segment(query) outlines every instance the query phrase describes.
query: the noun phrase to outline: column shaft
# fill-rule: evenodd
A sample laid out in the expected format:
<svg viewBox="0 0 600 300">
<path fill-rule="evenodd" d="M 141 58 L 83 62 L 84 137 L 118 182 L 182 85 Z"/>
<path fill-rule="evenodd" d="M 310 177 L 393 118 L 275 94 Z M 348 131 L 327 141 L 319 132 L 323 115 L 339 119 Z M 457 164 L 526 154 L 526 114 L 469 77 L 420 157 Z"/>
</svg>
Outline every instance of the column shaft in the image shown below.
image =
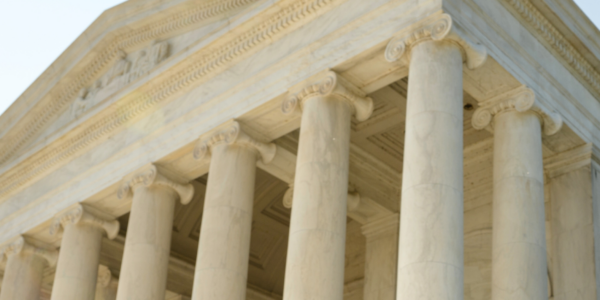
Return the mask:
<svg viewBox="0 0 600 300">
<path fill-rule="evenodd" d="M 42 257 L 35 254 L 22 252 L 13 255 L 9 255 L 6 265 L 0 295 L 0 300 L 39 300 L 44 267 L 46 266 L 46 260 Z"/>
<path fill-rule="evenodd" d="M 214 300 L 245 300 L 247 280 L 254 192 L 257 155 L 257 151 L 249 147 L 224 144 L 218 144 L 213 147 L 201 226 L 199 246 L 194 279 L 193 300 L 209 299 Z"/>
<path fill-rule="evenodd" d="M 410 63 L 401 207 L 401 218 L 399 250 L 397 299 L 463 299 L 463 118 L 462 105 L 463 101 L 462 76 L 463 61 L 460 48 L 451 42 L 424 41 L 414 46 Z"/>
<path fill-rule="evenodd" d="M 173 217 L 175 202 L 178 198 L 177 193 L 171 188 L 156 185 L 148 186 L 139 184 L 134 187 L 132 205 L 128 226 L 117 295 L 117 300 L 163 300 L 165 295 L 167 270 L 170 250 Z"/>
<path fill-rule="evenodd" d="M 352 108 L 349 102 L 334 96 L 315 96 L 304 100 L 301 124 L 293 197 L 294 201 L 292 211 L 286 269 L 284 300 L 343 300 L 347 194 L 348 187 L 349 143 Z"/>
<path fill-rule="evenodd" d="M 554 300 L 596 300 L 596 288 L 594 264 L 594 240 L 591 169 L 587 166 L 550 179 L 550 190 L 552 213 L 552 228 L 553 268 L 552 277 L 554 296 Z"/>
<path fill-rule="evenodd" d="M 364 296 L 363 299 L 376 300 L 396 300 L 396 295 L 398 244 L 398 235 L 399 229 L 398 218 L 398 214 L 394 214 L 390 216 L 362 226 L 362 231 L 366 238 L 366 244 Z"/>
<path fill-rule="evenodd" d="M 544 200 L 543 169 L 541 135 L 541 125 L 537 115 L 532 112 L 518 112 L 513 110 L 497 114 L 494 119 L 494 139 L 493 232 L 493 279 L 492 300 L 535 300 L 548 299 Z"/>
<path fill-rule="evenodd" d="M 102 236 L 102 229 L 92 225 L 79 223 L 75 224 L 68 224 L 64 229 L 51 297 L 52 300 L 93 300 L 95 293 Z"/>
</svg>

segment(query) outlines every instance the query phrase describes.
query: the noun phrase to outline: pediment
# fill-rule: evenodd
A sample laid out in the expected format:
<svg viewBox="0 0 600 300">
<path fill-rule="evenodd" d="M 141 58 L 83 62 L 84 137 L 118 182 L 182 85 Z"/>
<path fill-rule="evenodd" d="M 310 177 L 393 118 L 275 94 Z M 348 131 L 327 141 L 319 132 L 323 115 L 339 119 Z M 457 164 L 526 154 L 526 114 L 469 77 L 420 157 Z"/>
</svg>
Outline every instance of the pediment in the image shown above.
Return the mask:
<svg viewBox="0 0 600 300">
<path fill-rule="evenodd" d="M 226 25 L 229 19 L 233 18 L 249 6 L 260 0 L 241 0 L 179 1 L 130 0 L 103 13 L 15 102 L 0 118 L 0 166 L 10 164 L 41 148 L 50 140 L 58 138 L 62 134 L 91 116 L 97 108 L 107 101 L 112 101 L 119 92 L 138 81 L 142 80 L 170 57 L 182 52 L 192 44 L 210 35 Z"/>
</svg>

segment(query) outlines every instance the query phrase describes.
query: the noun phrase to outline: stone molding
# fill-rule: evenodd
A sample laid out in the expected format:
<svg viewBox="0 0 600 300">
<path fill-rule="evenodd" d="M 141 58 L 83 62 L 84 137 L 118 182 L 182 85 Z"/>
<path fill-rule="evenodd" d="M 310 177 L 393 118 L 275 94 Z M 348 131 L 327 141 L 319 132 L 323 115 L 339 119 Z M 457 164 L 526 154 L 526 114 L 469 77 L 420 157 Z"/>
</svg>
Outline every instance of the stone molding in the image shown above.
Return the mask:
<svg viewBox="0 0 600 300">
<path fill-rule="evenodd" d="M 159 170 L 155 164 L 149 164 L 134 172 L 131 176 L 124 178 L 120 187 L 117 192 L 117 196 L 119 199 L 123 199 L 133 194 L 136 186 L 141 185 L 146 187 L 159 186 L 167 187 L 173 189 L 179 196 L 181 203 L 184 205 L 188 204 L 192 199 L 194 194 L 194 186 L 188 183 L 183 184 L 170 178 L 173 176 L 168 176 L 163 170 Z"/>
<path fill-rule="evenodd" d="M 140 87 L 141 92 L 125 96 L 114 110 L 109 109 L 105 115 L 97 121 L 68 136 L 63 138 L 58 142 L 42 149 L 0 176 L 0 197 L 4 197 L 30 182 L 54 169 L 58 165 L 85 151 L 104 137 L 118 130 L 128 123 L 143 116 L 169 97 L 195 86 L 202 80 L 226 69 L 237 61 L 280 38 L 286 34 L 315 18 L 334 3 L 342 0 L 299 0 L 285 6 L 277 13 L 256 24 L 245 31 L 232 31 L 235 37 L 228 36 L 231 40 L 225 40 L 221 43 L 215 42 L 195 54 L 191 55 L 184 67 L 175 67 L 168 77 L 163 80 L 153 82 Z M 76 90 L 71 98 L 75 97 L 81 87 Z"/>
<path fill-rule="evenodd" d="M 4 142 L 0 148 L 0 164 L 4 163 L 26 144 L 41 129 L 66 106 L 70 104 L 72 100 L 76 98 L 82 89 L 91 84 L 94 79 L 112 63 L 119 59 L 123 51 L 165 36 L 172 33 L 180 31 L 186 28 L 192 28 L 199 23 L 232 10 L 257 2 L 258 0 L 214 0 L 209 2 L 204 1 L 181 12 L 167 16 L 162 19 L 152 23 L 123 33 L 107 43 L 108 45 L 97 51 L 97 55 L 78 73 L 67 76 L 72 79 L 69 83 L 56 88 L 57 90 L 49 92 L 51 98 L 47 104 L 43 105 L 41 110 L 21 129 L 15 134 L 10 136 L 12 140 L 9 144 L 2 138 Z"/>
<path fill-rule="evenodd" d="M 298 88 L 292 88 L 282 104 L 282 113 L 289 114 L 297 110 L 301 110 L 304 100 L 313 97 L 321 97 L 334 96 L 349 101 L 352 105 L 354 109 L 354 115 L 358 121 L 364 121 L 369 118 L 373 111 L 373 100 L 367 96 L 364 92 L 332 70 L 328 70 L 310 78 Z"/>
<path fill-rule="evenodd" d="M 387 234 L 393 233 L 398 234 L 400 222 L 399 215 L 398 213 L 394 213 L 363 225 L 361 228 L 362 234 L 368 239 L 375 238 Z"/>
<path fill-rule="evenodd" d="M 510 7 L 513 12 L 522 19 L 540 35 L 550 47 L 560 55 L 565 61 L 572 68 L 594 89 L 596 93 L 600 93 L 600 75 L 595 69 L 545 17 L 529 0 L 502 0 L 501 2 L 506 6 Z"/>
<path fill-rule="evenodd" d="M 91 209 L 78 202 L 64 211 L 56 215 L 53 223 L 50 227 L 50 234 L 53 235 L 59 232 L 61 228 L 66 228 L 67 225 L 80 223 L 96 227 L 104 231 L 109 239 L 114 239 L 119 232 L 120 224 L 117 220 L 112 220 L 100 216 Z"/>
<path fill-rule="evenodd" d="M 37 255 L 44 258 L 48 263 L 52 267 L 56 265 L 58 258 L 58 251 L 40 247 L 36 246 L 29 242 L 22 236 L 18 236 L 2 246 L 0 249 L 0 261 L 6 254 L 6 257 L 22 253 Z"/>
<path fill-rule="evenodd" d="M 472 120 L 472 125 L 475 129 L 480 130 L 486 128 L 493 132 L 493 117 L 500 113 L 508 111 L 514 111 L 521 112 L 532 111 L 538 115 L 545 135 L 552 135 L 559 131 L 562 126 L 562 117 L 556 112 L 546 107 L 536 100 L 535 92 L 524 85 L 518 88 L 484 101 L 480 103 L 478 108 L 473 115 Z"/>
<path fill-rule="evenodd" d="M 202 160 L 209 155 L 212 147 L 220 144 L 235 145 L 243 147 L 247 147 L 256 150 L 259 154 L 263 163 L 268 164 L 274 159 L 277 149 L 276 145 L 272 143 L 263 143 L 252 137 L 245 131 L 242 128 L 239 122 L 233 120 L 232 124 L 221 130 L 214 133 L 208 137 L 199 141 L 193 151 L 193 155 L 196 160 Z"/>
<path fill-rule="evenodd" d="M 425 41 L 449 41 L 457 44 L 461 50 L 465 62 L 469 69 L 474 69 L 484 64 L 487 58 L 487 49 L 482 45 L 473 41 L 454 24 L 450 15 L 446 14 L 437 15 L 434 19 L 429 19 L 425 24 L 409 33 L 391 39 L 386 48 L 385 53 L 386 60 L 390 62 L 401 60 L 407 65 L 409 60 L 410 52 L 413 47 L 419 43 Z"/>
<path fill-rule="evenodd" d="M 97 282 L 97 286 L 105 288 L 108 287 L 113 279 L 112 273 L 108 267 L 104 265 L 99 265 L 98 271 Z"/>
<path fill-rule="evenodd" d="M 562 152 L 544 159 L 544 168 L 545 172 L 549 178 L 553 178 L 587 166 L 591 166 L 592 162 L 592 144 L 586 144 L 581 146 Z"/>
</svg>

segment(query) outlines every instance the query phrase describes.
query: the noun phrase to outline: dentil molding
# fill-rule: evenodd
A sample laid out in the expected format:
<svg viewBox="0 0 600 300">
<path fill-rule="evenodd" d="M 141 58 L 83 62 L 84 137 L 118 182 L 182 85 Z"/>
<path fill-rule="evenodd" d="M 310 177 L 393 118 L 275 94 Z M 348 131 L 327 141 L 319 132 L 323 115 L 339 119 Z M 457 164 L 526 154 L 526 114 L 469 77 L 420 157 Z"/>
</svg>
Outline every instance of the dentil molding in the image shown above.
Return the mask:
<svg viewBox="0 0 600 300">
<path fill-rule="evenodd" d="M 143 116 L 173 95 L 197 85 L 202 81 L 228 68 L 239 60 L 272 43 L 288 33 L 315 18 L 341 0 L 299 0 L 297 1 L 282 1 L 280 11 L 255 24 L 244 31 L 234 31 L 222 38 L 222 43 L 214 42 L 188 58 L 185 65 L 176 66 L 169 77 L 146 84 L 140 88 L 140 92 L 127 95 L 120 100 L 115 110 L 108 110 L 102 118 L 42 149 L 0 176 L 0 197 L 5 197 L 34 180 L 48 173 L 60 164 L 89 149 L 99 141 L 131 122 Z M 222 4 L 227 7 L 235 3 L 248 3 L 249 0 L 232 1 Z M 71 96 L 64 99 L 72 99 L 85 84 L 80 84 Z M 18 147 L 19 142 L 15 141 L 0 147 Z M 0 151 L 0 158 L 9 155 Z M 116 58 L 118 48 L 114 48 Z"/>
<path fill-rule="evenodd" d="M 96 227 L 104 231 L 109 239 L 114 239 L 117 235 L 121 224 L 116 220 L 102 217 L 92 209 L 80 203 L 78 203 L 68 208 L 64 211 L 56 215 L 54 221 L 50 227 L 50 234 L 53 235 L 59 232 L 61 228 L 65 228 L 69 225 L 80 224 L 84 224 Z"/>
<path fill-rule="evenodd" d="M 33 255 L 37 255 L 45 259 L 51 267 L 56 265 L 58 258 L 58 251 L 47 248 L 38 247 L 29 242 L 22 236 L 17 236 L 0 248 L 0 262 L 4 256 L 8 257 L 19 254 L 23 253 Z"/>
<path fill-rule="evenodd" d="M 252 137 L 242 129 L 240 123 L 234 120 L 231 125 L 224 129 L 212 134 L 208 138 L 202 139 L 199 141 L 193 151 L 193 155 L 196 160 L 202 160 L 208 156 L 213 147 L 221 144 L 232 145 L 243 147 L 248 147 L 256 150 L 259 154 L 263 163 L 268 164 L 274 159 L 277 148 L 275 144 L 271 143 L 262 143 Z"/>
<path fill-rule="evenodd" d="M 562 117 L 556 112 L 549 109 L 536 100 L 534 91 L 524 86 L 520 87 L 482 102 L 479 104 L 479 108 L 474 113 L 472 119 L 472 125 L 475 129 L 480 130 L 486 128 L 493 131 L 493 117 L 497 114 L 507 111 L 514 111 L 521 112 L 532 111 L 538 115 L 545 135 L 552 135 L 559 131 L 562 126 Z"/>
<path fill-rule="evenodd" d="M 188 183 L 181 183 L 178 181 L 171 179 L 165 172 L 158 169 L 156 165 L 152 164 L 148 164 L 130 175 L 124 178 L 120 187 L 117 192 L 117 196 L 119 199 L 123 199 L 133 194 L 136 187 L 141 186 L 147 187 L 156 186 L 160 186 L 173 189 L 179 196 L 181 203 L 184 205 L 188 204 L 192 199 L 194 194 L 194 186 Z"/>
<path fill-rule="evenodd" d="M 6 136 L 2 138 L 3 142 L 0 146 L 0 164 L 6 162 L 41 130 L 51 120 L 76 98 L 86 86 L 90 85 L 95 78 L 110 65 L 122 57 L 123 51 L 182 30 L 194 27 L 199 23 L 230 11 L 260 1 L 258 0 L 214 0 L 210 1 L 201 1 L 182 12 L 170 15 L 152 23 L 123 33 L 107 43 L 108 45 L 98 50 L 98 54 L 78 73 L 69 75 L 70 83 L 60 85 L 49 92 L 50 99 L 48 103 L 44 104 L 26 124 L 14 134 L 10 135 L 11 142 L 6 141 Z"/>
<path fill-rule="evenodd" d="M 523 20 L 540 35 L 547 44 L 562 57 L 567 64 L 578 74 L 594 89 L 596 93 L 600 93 L 600 75 L 595 69 L 576 49 L 543 15 L 529 0 L 501 0 L 500 2 L 511 9 L 508 10 L 511 11 Z"/>
<path fill-rule="evenodd" d="M 354 109 L 354 115 L 358 121 L 365 121 L 370 117 L 373 111 L 373 100 L 367 96 L 364 92 L 332 70 L 328 70 L 310 78 L 299 86 L 299 88 L 292 88 L 282 104 L 282 113 L 289 114 L 297 110 L 301 110 L 304 100 L 314 97 L 325 97 L 332 96 L 347 100 L 351 103 Z"/>
<path fill-rule="evenodd" d="M 446 14 L 437 15 L 434 19 L 429 19 L 424 25 L 409 33 L 393 38 L 388 44 L 385 51 L 385 57 L 387 61 L 392 62 L 402 60 L 407 66 L 409 60 L 410 50 L 419 43 L 425 41 L 440 41 L 444 40 L 458 44 L 463 56 L 464 61 L 469 69 L 474 69 L 484 64 L 487 58 L 487 51 L 485 47 L 480 44 L 474 42 L 466 35 L 454 24 L 450 15 Z"/>
</svg>

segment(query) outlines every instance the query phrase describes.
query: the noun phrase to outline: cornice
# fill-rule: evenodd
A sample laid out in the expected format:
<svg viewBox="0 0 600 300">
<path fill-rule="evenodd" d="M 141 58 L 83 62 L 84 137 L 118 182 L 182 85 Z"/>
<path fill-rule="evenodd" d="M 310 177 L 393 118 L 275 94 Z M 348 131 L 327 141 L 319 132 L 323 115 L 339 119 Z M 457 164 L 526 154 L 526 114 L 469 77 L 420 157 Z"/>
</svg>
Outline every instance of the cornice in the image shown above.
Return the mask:
<svg viewBox="0 0 600 300">
<path fill-rule="evenodd" d="M 2 138 L 3 142 L 0 146 L 0 164 L 7 162 L 12 156 L 29 142 L 49 121 L 66 107 L 72 100 L 76 98 L 80 90 L 88 85 L 104 70 L 113 62 L 117 60 L 123 49 L 129 49 L 186 28 L 190 28 L 203 21 L 237 8 L 242 7 L 260 0 L 213 0 L 209 2 L 202 2 L 186 10 L 133 30 L 126 32 L 107 42 L 104 48 L 97 50 L 98 54 L 78 73 L 69 75 L 70 80 L 68 84 L 63 84 L 56 87 L 48 93 L 51 99 L 40 108 L 32 118 L 27 119 L 27 124 L 22 128 L 11 134 Z M 5 142 L 6 138 L 10 138 L 10 142 Z"/>
<path fill-rule="evenodd" d="M 549 178 L 553 178 L 570 172 L 592 164 L 592 144 L 586 144 L 575 148 L 562 152 L 544 159 L 544 169 Z"/>
<path fill-rule="evenodd" d="M 278 4 L 281 8 L 275 13 L 269 15 L 265 20 L 252 22 L 245 31 L 234 31 L 205 47 L 185 60 L 185 64 L 179 64 L 169 72 L 169 77 L 147 83 L 139 88 L 137 92 L 128 94 L 110 108 L 88 125 L 64 137 L 59 141 L 42 149 L 0 176 L 0 197 L 4 198 L 36 178 L 48 173 L 59 164 L 86 150 L 103 138 L 118 130 L 124 125 L 140 118 L 170 97 L 187 90 L 253 53 L 315 18 L 336 3 L 344 0 L 302 0 L 298 1 L 287 1 Z M 64 93 L 64 95 L 75 95 L 76 88 L 73 93 Z M 129 37 L 128 41 L 132 42 L 137 40 Z"/>
<path fill-rule="evenodd" d="M 17 236 L 10 241 L 3 245 L 0 249 L 0 262 L 5 255 L 8 257 L 22 253 L 33 255 L 37 255 L 43 258 L 48 262 L 49 266 L 55 266 L 58 259 L 58 251 L 43 247 L 36 246 L 28 241 L 22 236 Z"/>
<path fill-rule="evenodd" d="M 234 120 L 228 127 L 215 133 L 208 137 L 199 141 L 193 151 L 193 155 L 196 160 L 202 160 L 208 156 L 213 147 L 220 144 L 235 145 L 255 149 L 259 154 L 264 164 L 269 164 L 274 159 L 277 148 L 275 144 L 271 143 L 263 143 L 252 137 L 242 129 L 240 123 Z"/>
<path fill-rule="evenodd" d="M 114 219 L 110 219 L 99 216 L 94 210 L 80 203 L 77 203 L 64 211 L 56 215 L 53 223 L 50 228 L 50 234 L 53 235 L 59 232 L 60 229 L 72 224 L 85 224 L 96 227 L 104 231 L 109 239 L 113 239 L 117 236 L 120 227 L 120 223 Z"/>
<path fill-rule="evenodd" d="M 600 93 L 600 75 L 588 61 L 584 57 L 543 15 L 529 0 L 500 0 L 501 3 L 506 6 L 515 14 L 537 32 L 550 47 L 563 58 L 567 65 L 569 65 L 597 94 Z"/>
<path fill-rule="evenodd" d="M 482 65 L 485 61 L 487 57 L 487 51 L 484 46 L 473 41 L 454 24 L 450 15 L 446 14 L 441 14 L 429 19 L 421 26 L 409 33 L 393 38 L 388 44 L 385 51 L 385 57 L 387 61 L 392 62 L 402 60 L 407 64 L 411 49 L 420 42 L 427 41 L 437 41 L 446 40 L 458 44 L 462 52 L 466 64 L 469 69 L 474 69 Z"/>
<path fill-rule="evenodd" d="M 369 118 L 373 111 L 373 100 L 365 95 L 365 93 L 348 81 L 334 71 L 328 70 L 309 78 L 306 82 L 302 83 L 298 87 L 290 89 L 288 97 L 282 102 L 282 113 L 289 114 L 297 110 L 301 110 L 304 100 L 314 97 L 321 97 L 334 96 L 349 101 L 352 105 L 354 109 L 354 115 L 358 121 L 364 121 Z"/>
<path fill-rule="evenodd" d="M 194 193 L 194 186 L 188 183 L 180 183 L 179 180 L 175 180 L 164 171 L 158 169 L 156 165 L 152 164 L 148 164 L 123 179 L 122 183 L 117 192 L 117 196 L 119 199 L 123 199 L 132 195 L 136 187 L 141 185 L 146 187 L 155 186 L 161 186 L 170 188 L 178 194 L 180 202 L 184 205 L 188 204 L 192 200 Z"/>
<path fill-rule="evenodd" d="M 558 113 L 546 107 L 536 100 L 534 91 L 524 86 L 518 88 L 497 96 L 493 98 L 480 103 L 478 108 L 472 116 L 472 125 L 475 129 L 480 130 L 486 128 L 493 131 L 493 117 L 498 114 L 507 111 L 515 111 L 522 112 L 531 111 L 535 113 L 539 116 L 543 130 L 545 135 L 552 135 L 559 131 L 562 126 L 562 118 Z"/>
</svg>

